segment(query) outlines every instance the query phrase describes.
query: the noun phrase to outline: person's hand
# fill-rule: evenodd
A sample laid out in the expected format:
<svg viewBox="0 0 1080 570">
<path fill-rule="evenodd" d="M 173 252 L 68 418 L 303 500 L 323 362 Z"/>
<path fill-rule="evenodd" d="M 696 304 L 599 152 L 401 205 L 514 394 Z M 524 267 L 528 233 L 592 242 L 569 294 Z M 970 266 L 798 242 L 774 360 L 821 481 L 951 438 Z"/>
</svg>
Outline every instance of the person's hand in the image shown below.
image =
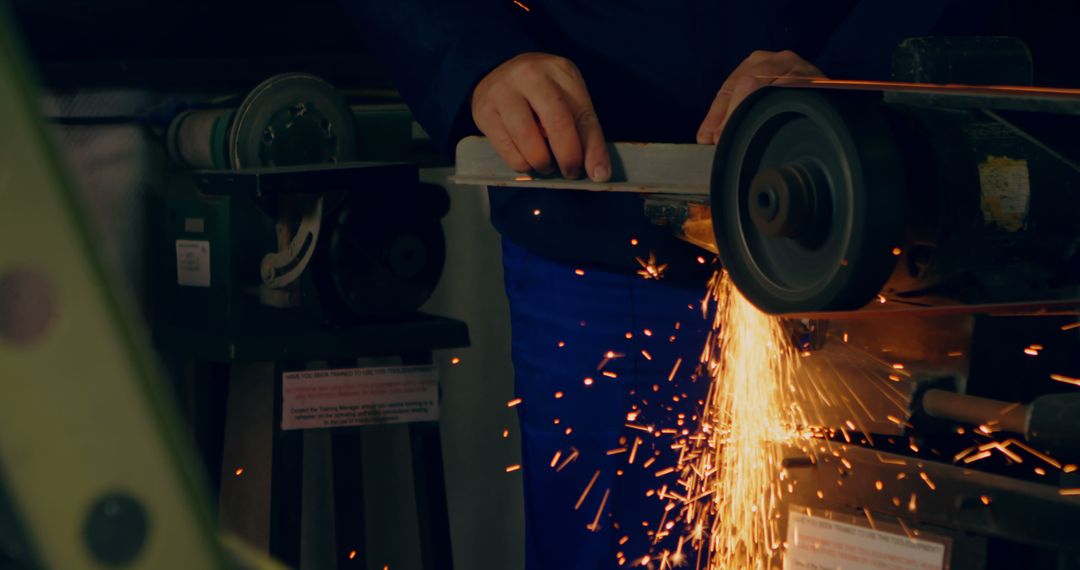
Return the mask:
<svg viewBox="0 0 1080 570">
<path fill-rule="evenodd" d="M 766 51 L 754 51 L 733 71 L 722 85 L 713 102 L 697 133 L 697 143 L 702 144 L 716 144 L 731 112 L 749 95 L 757 89 L 766 85 L 791 83 L 810 78 L 825 78 L 820 70 L 791 51 L 772 52 Z"/>
<path fill-rule="evenodd" d="M 557 165 L 566 179 L 581 177 L 583 165 L 589 178 L 595 181 L 607 181 L 611 174 L 611 166 L 602 131 L 581 73 L 573 62 L 554 55 L 534 52 L 521 54 L 502 63 L 481 80 L 473 91 L 471 109 L 475 124 L 488 139 L 507 165 L 519 172 L 527 172 L 531 169 L 544 174 L 552 173 Z"/>
</svg>

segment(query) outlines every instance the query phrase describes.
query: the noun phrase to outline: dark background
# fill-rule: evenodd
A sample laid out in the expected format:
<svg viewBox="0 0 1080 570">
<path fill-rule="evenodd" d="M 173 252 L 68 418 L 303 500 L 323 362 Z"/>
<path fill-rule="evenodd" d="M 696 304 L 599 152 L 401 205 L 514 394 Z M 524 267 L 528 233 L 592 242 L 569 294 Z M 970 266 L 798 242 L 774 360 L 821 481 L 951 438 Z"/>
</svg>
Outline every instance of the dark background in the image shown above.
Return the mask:
<svg viewBox="0 0 1080 570">
<path fill-rule="evenodd" d="M 354 30 L 340 0 L 216 0 L 153 2 L 130 0 L 12 0 L 12 5 L 46 85 L 52 88 L 125 85 L 166 89 L 247 88 L 270 75 L 286 71 L 304 71 L 320 75 L 342 88 L 384 89 L 392 87 L 387 75 L 365 50 L 362 37 Z M 1037 85 L 1080 87 L 1076 28 L 1080 18 L 1080 0 L 1009 0 L 1005 9 L 997 16 L 1002 33 L 1019 37 L 1032 48 Z"/>
</svg>

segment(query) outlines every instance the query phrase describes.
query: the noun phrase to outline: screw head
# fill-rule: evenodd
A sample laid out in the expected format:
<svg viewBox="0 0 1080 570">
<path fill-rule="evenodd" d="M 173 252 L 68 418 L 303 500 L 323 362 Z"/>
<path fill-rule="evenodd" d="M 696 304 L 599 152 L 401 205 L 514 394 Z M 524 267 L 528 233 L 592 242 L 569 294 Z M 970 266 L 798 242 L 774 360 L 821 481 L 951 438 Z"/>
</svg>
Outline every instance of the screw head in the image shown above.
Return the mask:
<svg viewBox="0 0 1080 570">
<path fill-rule="evenodd" d="M 83 529 L 86 546 L 97 561 L 109 566 L 124 566 L 134 561 L 142 550 L 148 534 L 148 516 L 142 504 L 130 495 L 123 492 L 113 492 L 100 497 L 91 508 L 85 521 Z"/>
</svg>

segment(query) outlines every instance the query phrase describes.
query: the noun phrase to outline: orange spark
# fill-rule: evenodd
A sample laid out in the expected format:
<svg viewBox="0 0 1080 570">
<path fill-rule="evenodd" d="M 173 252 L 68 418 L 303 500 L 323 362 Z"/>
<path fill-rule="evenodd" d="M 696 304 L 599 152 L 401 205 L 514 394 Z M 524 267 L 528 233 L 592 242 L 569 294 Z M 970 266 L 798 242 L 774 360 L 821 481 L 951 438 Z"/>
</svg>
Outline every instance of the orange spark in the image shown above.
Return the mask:
<svg viewBox="0 0 1080 570">
<path fill-rule="evenodd" d="M 669 382 L 673 380 L 682 362 L 682 357 L 678 357 L 672 369 L 669 374 L 668 379 Z"/>
<path fill-rule="evenodd" d="M 602 514 L 610 493 L 610 488 L 605 490 L 605 492 L 593 522 L 587 526 L 587 529 L 593 532 L 599 531 L 599 521 Z"/>
<path fill-rule="evenodd" d="M 1056 381 L 1075 385 L 1080 386 L 1080 378 L 1076 378 L 1063 375 L 1059 374 L 1051 374 L 1050 377 L 1052 380 Z"/>
<path fill-rule="evenodd" d="M 556 451 L 550 463 L 550 467 L 555 468 L 562 454 L 561 450 L 557 451 Z"/>
<path fill-rule="evenodd" d="M 599 476 L 601 472 L 600 470 L 596 470 L 596 471 L 587 485 L 584 490 L 574 507 L 575 511 L 579 509 L 584 502 L 589 493 L 593 487 Z"/>
</svg>

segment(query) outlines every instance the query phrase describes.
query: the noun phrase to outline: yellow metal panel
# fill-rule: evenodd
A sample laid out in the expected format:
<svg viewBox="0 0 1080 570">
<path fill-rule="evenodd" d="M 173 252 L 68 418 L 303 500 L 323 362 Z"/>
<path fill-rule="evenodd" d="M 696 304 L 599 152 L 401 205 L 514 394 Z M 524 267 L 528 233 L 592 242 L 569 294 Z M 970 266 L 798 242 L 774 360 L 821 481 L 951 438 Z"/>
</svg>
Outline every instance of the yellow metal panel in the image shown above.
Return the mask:
<svg viewBox="0 0 1080 570">
<path fill-rule="evenodd" d="M 149 356 L 146 331 L 132 327 L 128 312 L 113 296 L 93 251 L 74 199 L 43 133 L 6 13 L 0 8 L 0 290 L 0 462 L 9 491 L 45 565 L 60 569 L 105 568 L 91 554 L 85 539 L 85 525 L 93 504 L 108 493 L 125 493 L 139 502 L 149 517 L 147 540 L 129 568 L 189 570 L 222 567 L 225 563 L 201 489 L 166 394 Z"/>
</svg>

